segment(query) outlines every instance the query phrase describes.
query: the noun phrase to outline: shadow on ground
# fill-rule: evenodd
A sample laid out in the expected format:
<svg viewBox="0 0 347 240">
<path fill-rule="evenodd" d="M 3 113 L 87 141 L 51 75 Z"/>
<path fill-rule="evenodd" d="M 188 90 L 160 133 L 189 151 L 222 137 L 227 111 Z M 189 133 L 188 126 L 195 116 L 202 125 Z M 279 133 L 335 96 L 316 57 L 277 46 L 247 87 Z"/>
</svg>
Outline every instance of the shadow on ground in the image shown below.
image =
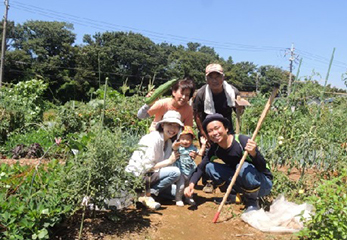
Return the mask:
<svg viewBox="0 0 347 240">
<path fill-rule="evenodd" d="M 149 228 L 157 227 L 151 224 L 150 215 L 162 215 L 162 213 L 151 211 L 138 206 L 138 208 L 122 210 L 123 211 L 96 211 L 94 212 L 90 210 L 87 211 L 83 222 L 82 239 L 103 239 L 104 236 L 109 235 L 114 235 L 122 238 L 123 234 L 129 236 L 128 234 L 144 232 Z M 52 229 L 52 239 L 75 239 L 79 235 L 80 227 L 81 227 L 82 211 L 80 211 L 65 221 L 59 226 Z"/>
</svg>

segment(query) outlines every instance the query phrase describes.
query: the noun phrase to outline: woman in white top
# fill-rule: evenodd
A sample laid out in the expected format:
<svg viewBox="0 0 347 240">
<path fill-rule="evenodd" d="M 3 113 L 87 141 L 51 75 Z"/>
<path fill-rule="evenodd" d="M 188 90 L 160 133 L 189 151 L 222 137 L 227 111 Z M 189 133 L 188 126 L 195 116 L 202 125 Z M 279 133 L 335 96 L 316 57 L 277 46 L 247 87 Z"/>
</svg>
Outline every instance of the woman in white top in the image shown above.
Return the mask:
<svg viewBox="0 0 347 240">
<path fill-rule="evenodd" d="M 157 123 L 156 127 L 156 131 L 151 132 L 142 137 L 139 142 L 139 148 L 132 155 L 126 168 L 126 172 L 130 172 L 139 177 L 149 173 L 155 175 L 157 181 L 150 186 L 150 193 L 156 196 L 160 195 L 164 197 L 174 198 L 175 194 L 175 189 L 172 188 L 172 184 L 176 182 L 180 177 L 180 171 L 177 167 L 172 165 L 178 157 L 178 154 L 172 151 L 172 139 L 179 134 L 184 126 L 181 120 L 181 116 L 179 112 L 171 110 L 169 110 L 164 115 L 162 120 Z M 145 201 L 154 201 L 151 197 Z M 158 209 L 158 202 L 154 208 Z"/>
</svg>

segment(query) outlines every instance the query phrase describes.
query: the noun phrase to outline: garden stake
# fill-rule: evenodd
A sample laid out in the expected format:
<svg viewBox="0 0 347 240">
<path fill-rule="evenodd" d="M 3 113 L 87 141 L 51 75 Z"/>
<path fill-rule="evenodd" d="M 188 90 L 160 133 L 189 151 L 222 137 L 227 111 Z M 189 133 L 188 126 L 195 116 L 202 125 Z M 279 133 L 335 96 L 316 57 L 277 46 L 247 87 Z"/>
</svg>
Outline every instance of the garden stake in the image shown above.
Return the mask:
<svg viewBox="0 0 347 240">
<path fill-rule="evenodd" d="M 238 175 L 244 162 L 248 155 L 248 151 L 244 151 L 243 157 L 240 161 L 239 165 L 235 172 L 233 177 L 229 185 L 221 203 L 219 206 L 218 210 L 213 219 L 213 223 L 216 223 L 219 217 L 221 211 L 230 193 Z M 261 115 L 251 139 L 254 141 L 259 130 L 267 114 L 276 95 L 278 91 L 278 87 L 276 86 L 272 92 L 272 93 L 266 104 L 264 109 Z"/>
<path fill-rule="evenodd" d="M 236 128 L 236 134 L 239 134 L 240 133 L 241 123 L 241 113 L 237 108 L 236 110 L 236 125 L 235 130 Z M 239 106 L 246 107 L 244 106 L 249 106 L 250 104 L 247 100 L 243 99 L 239 96 L 237 96 L 236 103 Z"/>
</svg>

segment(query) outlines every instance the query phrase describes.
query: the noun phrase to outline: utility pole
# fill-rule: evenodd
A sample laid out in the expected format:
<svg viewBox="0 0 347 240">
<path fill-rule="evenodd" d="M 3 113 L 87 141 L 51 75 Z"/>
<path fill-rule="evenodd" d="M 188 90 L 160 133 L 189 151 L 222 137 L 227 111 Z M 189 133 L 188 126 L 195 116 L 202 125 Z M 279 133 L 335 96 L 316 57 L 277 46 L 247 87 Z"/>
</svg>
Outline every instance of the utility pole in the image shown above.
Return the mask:
<svg viewBox="0 0 347 240">
<path fill-rule="evenodd" d="M 3 77 L 4 61 L 5 56 L 6 40 L 6 32 L 7 18 L 9 6 L 9 0 L 5 0 L 4 2 L 5 6 L 5 11 L 3 23 L 2 43 L 1 50 L 1 57 L 0 74 L 0 89 L 2 86 Z"/>
<path fill-rule="evenodd" d="M 297 58 L 296 54 L 294 53 L 295 47 L 294 49 L 294 44 L 292 43 L 290 50 L 290 59 L 289 57 L 290 64 L 289 68 L 290 70 L 289 79 L 287 95 L 288 97 L 291 93 L 292 78 L 293 64 L 293 63 Z"/>
<path fill-rule="evenodd" d="M 258 71 L 256 74 L 256 93 L 259 94 L 259 78 L 260 74 Z"/>
</svg>

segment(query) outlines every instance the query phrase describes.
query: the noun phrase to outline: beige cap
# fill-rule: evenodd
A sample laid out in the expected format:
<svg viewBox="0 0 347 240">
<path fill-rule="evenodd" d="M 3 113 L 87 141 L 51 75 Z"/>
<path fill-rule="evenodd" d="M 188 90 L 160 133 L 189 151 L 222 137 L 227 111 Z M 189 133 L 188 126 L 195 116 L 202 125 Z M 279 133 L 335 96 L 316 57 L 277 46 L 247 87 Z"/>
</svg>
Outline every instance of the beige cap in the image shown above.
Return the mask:
<svg viewBox="0 0 347 240">
<path fill-rule="evenodd" d="M 215 72 L 216 72 L 223 75 L 224 74 L 222 66 L 220 64 L 212 63 L 214 64 L 209 64 L 206 68 L 205 73 L 206 71 L 206 75 L 207 77 L 210 73 Z"/>
</svg>

